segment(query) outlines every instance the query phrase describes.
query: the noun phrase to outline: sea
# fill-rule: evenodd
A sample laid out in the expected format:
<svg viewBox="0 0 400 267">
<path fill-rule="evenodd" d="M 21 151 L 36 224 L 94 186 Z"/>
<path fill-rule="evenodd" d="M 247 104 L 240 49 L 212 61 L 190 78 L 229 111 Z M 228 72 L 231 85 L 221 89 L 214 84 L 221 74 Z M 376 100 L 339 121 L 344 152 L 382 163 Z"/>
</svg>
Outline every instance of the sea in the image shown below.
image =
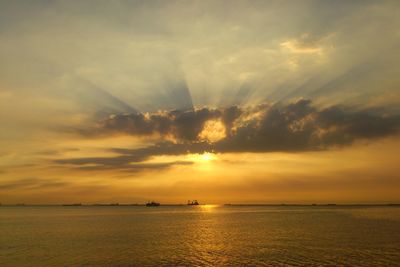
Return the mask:
<svg viewBox="0 0 400 267">
<path fill-rule="evenodd" d="M 190 206 L 183 205 L 154 207 L 138 206 L 0 206 L 0 266 L 191 266 L 400 266 L 400 207 L 392 206 L 295 206 L 286 205 L 266 206 L 207 205 Z"/>
</svg>

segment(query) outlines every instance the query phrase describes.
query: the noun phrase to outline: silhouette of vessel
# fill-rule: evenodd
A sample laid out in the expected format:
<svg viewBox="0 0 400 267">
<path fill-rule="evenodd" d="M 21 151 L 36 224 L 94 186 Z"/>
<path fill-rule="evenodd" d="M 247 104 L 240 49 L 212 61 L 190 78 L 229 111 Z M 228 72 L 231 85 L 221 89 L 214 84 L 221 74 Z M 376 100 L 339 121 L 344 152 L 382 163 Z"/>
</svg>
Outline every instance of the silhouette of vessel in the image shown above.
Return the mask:
<svg viewBox="0 0 400 267">
<path fill-rule="evenodd" d="M 187 205 L 199 205 L 199 204 L 197 200 L 191 200 L 193 201 L 189 200 L 188 201 Z"/>
<path fill-rule="evenodd" d="M 149 202 L 147 202 L 146 205 L 147 207 L 151 207 L 160 206 L 160 203 L 153 201 Z"/>
</svg>

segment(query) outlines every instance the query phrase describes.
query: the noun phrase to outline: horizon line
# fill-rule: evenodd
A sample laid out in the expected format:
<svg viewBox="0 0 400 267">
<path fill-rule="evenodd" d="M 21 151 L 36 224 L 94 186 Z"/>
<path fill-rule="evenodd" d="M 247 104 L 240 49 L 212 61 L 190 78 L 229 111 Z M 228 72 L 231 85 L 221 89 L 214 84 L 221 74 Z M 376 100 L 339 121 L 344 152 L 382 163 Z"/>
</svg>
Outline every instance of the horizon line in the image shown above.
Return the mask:
<svg viewBox="0 0 400 267">
<path fill-rule="evenodd" d="M 309 204 L 305 203 L 229 203 L 219 204 L 207 203 L 199 204 L 199 206 L 213 205 L 218 206 L 400 206 L 400 203 L 313 203 Z M 114 202 L 116 203 L 61 203 L 39 204 L 18 203 L 8 204 L 0 203 L 0 207 L 10 207 L 33 206 L 62 206 L 66 207 L 93 206 L 99 207 L 104 206 L 110 207 L 123 206 L 146 206 L 146 203 L 120 203 Z M 160 203 L 160 206 L 194 206 L 182 203 L 166 203 L 164 204 Z"/>
</svg>

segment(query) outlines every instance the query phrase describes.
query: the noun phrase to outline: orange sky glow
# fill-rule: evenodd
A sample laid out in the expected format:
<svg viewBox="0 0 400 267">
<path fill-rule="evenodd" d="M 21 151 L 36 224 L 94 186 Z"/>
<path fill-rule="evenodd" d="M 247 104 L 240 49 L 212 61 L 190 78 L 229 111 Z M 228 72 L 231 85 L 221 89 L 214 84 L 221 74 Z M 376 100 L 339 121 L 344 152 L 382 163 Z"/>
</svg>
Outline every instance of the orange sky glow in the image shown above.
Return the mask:
<svg viewBox="0 0 400 267">
<path fill-rule="evenodd" d="M 227 6 L 218 1 L 194 1 L 192 6 L 179 1 L 108 3 L 94 8 L 84 3 L 37 1 L 36 5 L 20 2 L 0 2 L 0 202 L 4 204 L 26 203 L 39 204 L 84 203 L 144 203 L 152 199 L 165 203 L 186 203 L 189 198 L 208 204 L 241 203 L 400 203 L 399 151 L 400 147 L 400 55 L 397 48 L 400 43 L 400 28 L 399 5 L 394 1 L 360 3 L 356 2 L 308 1 L 288 3 L 277 1 L 256 2 L 252 5 L 236 0 Z"/>
</svg>

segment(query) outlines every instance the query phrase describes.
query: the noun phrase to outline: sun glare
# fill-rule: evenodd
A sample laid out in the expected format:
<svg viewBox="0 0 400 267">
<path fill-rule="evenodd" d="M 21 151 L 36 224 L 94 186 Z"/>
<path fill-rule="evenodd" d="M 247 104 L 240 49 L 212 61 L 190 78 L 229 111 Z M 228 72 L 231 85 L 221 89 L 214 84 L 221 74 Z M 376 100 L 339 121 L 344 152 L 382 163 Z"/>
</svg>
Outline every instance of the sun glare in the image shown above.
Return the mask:
<svg viewBox="0 0 400 267">
<path fill-rule="evenodd" d="M 219 206 L 218 205 L 210 204 L 204 204 L 206 205 L 201 205 L 199 206 L 201 210 L 201 211 L 206 212 L 210 212 L 214 211 L 215 208 Z"/>
<path fill-rule="evenodd" d="M 198 154 L 192 154 L 188 155 L 189 160 L 191 160 L 195 162 L 202 163 L 210 162 L 215 160 L 218 159 L 217 155 L 213 153 L 209 152 L 204 152 L 206 153 Z"/>
<path fill-rule="evenodd" d="M 200 155 L 201 160 L 204 161 L 210 161 L 214 159 L 215 159 L 215 155 L 212 153 L 207 153 L 209 152 L 205 153 L 204 153 Z"/>
</svg>

